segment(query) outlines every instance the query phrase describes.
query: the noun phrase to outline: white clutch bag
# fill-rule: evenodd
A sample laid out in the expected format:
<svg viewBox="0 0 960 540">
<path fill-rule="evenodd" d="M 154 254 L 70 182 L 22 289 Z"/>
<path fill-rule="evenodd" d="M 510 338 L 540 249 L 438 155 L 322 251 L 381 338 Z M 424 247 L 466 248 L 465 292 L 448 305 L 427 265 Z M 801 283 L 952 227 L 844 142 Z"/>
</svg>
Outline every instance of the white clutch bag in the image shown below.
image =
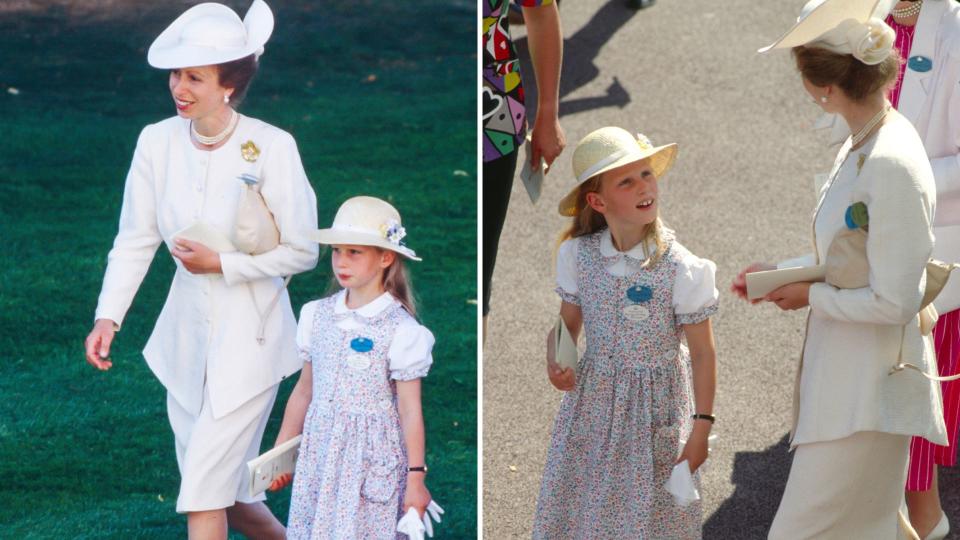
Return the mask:
<svg viewBox="0 0 960 540">
<path fill-rule="evenodd" d="M 555 359 L 558 365 L 563 369 L 570 368 L 576 373 L 579 359 L 579 353 L 576 345 L 562 317 L 558 316 L 557 322 L 554 328 L 555 344 Z"/>
<path fill-rule="evenodd" d="M 208 224 L 199 221 L 175 233 L 172 238 L 179 238 L 200 243 L 218 253 L 226 253 L 238 251 L 228 236 Z"/>
<path fill-rule="evenodd" d="M 294 472 L 302 436 L 298 435 L 252 460 L 247 463 L 249 478 L 249 495 L 253 497 L 266 490 L 275 479 L 281 475 Z"/>
</svg>

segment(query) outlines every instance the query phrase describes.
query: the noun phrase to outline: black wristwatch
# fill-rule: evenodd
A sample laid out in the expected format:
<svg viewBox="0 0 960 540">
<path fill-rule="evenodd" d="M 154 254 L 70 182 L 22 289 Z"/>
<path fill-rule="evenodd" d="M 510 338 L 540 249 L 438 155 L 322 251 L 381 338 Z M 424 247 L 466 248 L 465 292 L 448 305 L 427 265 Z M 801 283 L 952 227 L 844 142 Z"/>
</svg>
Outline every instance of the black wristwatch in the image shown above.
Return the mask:
<svg viewBox="0 0 960 540">
<path fill-rule="evenodd" d="M 408 467 L 408 472 L 420 472 L 427 473 L 429 467 L 425 466 L 419 466 L 417 467 Z"/>
<path fill-rule="evenodd" d="M 699 419 L 708 420 L 711 424 L 715 423 L 715 416 L 708 414 L 700 413 L 696 413 L 698 414 L 693 414 L 692 417 L 694 420 Z"/>
</svg>

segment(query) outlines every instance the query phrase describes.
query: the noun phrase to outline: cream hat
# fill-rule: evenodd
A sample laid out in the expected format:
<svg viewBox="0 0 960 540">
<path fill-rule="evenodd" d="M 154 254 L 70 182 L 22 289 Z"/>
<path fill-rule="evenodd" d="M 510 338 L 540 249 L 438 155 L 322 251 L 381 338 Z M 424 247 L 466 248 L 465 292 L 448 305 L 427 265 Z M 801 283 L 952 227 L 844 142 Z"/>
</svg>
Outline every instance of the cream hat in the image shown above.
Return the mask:
<svg viewBox="0 0 960 540">
<path fill-rule="evenodd" d="M 570 216 L 575 215 L 579 186 L 596 175 L 624 165 L 649 158 L 654 173 L 659 180 L 672 166 L 677 152 L 677 145 L 673 143 L 655 147 L 648 138 L 640 133 L 635 137 L 626 130 L 616 127 L 603 127 L 588 134 L 578 144 L 573 155 L 573 167 L 576 178 L 576 184 L 560 202 L 558 210 L 561 215 Z"/>
<path fill-rule="evenodd" d="M 378 198 L 367 196 L 358 196 L 349 199 L 342 204 L 336 214 L 332 227 L 308 233 L 311 240 L 323 244 L 368 245 L 394 251 L 412 260 L 421 261 L 413 251 L 401 243 L 407 232 L 401 225 L 400 214 L 392 205 Z"/>
<path fill-rule="evenodd" d="M 883 20 L 893 6 L 896 0 L 810 0 L 804 6 L 794 26 L 772 44 L 758 50 L 761 54 L 774 49 L 781 49 L 803 46 L 821 48 L 840 54 L 851 54 L 866 65 L 878 64 L 887 58 L 894 44 L 895 32 Z"/>
<path fill-rule="evenodd" d="M 271 10 L 263 0 L 254 0 L 243 21 L 230 7 L 217 3 L 203 3 L 190 8 L 170 24 L 154 41 L 148 51 L 148 61 L 151 66 L 163 69 L 169 69 L 219 64 L 243 58 L 252 54 L 260 55 L 273 30 L 274 20 Z"/>
</svg>

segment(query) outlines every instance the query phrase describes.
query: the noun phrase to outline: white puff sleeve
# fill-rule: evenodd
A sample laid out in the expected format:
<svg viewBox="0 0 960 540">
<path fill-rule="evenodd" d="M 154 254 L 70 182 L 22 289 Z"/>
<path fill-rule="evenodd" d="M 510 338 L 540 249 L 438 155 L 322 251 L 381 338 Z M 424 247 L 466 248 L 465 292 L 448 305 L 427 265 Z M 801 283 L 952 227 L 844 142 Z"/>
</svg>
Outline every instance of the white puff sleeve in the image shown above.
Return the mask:
<svg viewBox="0 0 960 540">
<path fill-rule="evenodd" d="M 432 348 L 435 342 L 433 334 L 425 327 L 411 319 L 405 321 L 400 324 L 390 345 L 388 352 L 390 375 L 391 379 L 405 381 L 426 377 L 432 363 Z"/>
<path fill-rule="evenodd" d="M 557 286 L 555 290 L 564 302 L 579 306 L 580 302 L 577 284 L 577 254 L 579 238 L 573 238 L 565 241 L 559 246 L 557 257 Z"/>
<path fill-rule="evenodd" d="M 689 254 L 680 261 L 674 285 L 673 304 L 677 324 L 697 324 L 707 319 L 718 311 L 719 299 L 719 293 L 715 286 L 716 265 L 712 261 Z"/>
<path fill-rule="evenodd" d="M 305 362 L 311 362 L 312 358 L 310 352 L 311 346 L 313 325 L 318 301 L 313 301 L 305 304 L 301 309 L 300 316 L 298 320 L 296 339 L 300 359 Z"/>
</svg>

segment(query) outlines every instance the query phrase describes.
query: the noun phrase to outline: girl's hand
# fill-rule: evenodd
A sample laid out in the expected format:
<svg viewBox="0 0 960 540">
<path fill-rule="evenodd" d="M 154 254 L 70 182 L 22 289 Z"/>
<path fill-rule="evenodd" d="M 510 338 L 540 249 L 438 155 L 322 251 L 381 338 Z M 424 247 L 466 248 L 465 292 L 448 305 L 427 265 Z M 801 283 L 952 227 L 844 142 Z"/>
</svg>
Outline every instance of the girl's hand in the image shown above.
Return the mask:
<svg viewBox="0 0 960 540">
<path fill-rule="evenodd" d="M 695 472 L 705 461 L 708 456 L 708 431 L 699 431 L 695 429 L 691 434 L 690 438 L 684 446 L 683 450 L 675 463 L 680 463 L 685 460 L 688 462 L 691 473 Z"/>
<path fill-rule="evenodd" d="M 775 270 L 777 266 L 764 263 L 755 262 L 744 269 L 736 276 L 731 285 L 731 291 L 743 300 L 747 300 L 747 292 L 745 275 L 748 273 L 763 271 Z M 759 299 L 749 300 L 753 304 L 758 304 L 761 300 Z"/>
<path fill-rule="evenodd" d="M 199 274 L 222 273 L 221 263 L 219 254 L 201 243 L 179 238 L 176 238 L 171 254 L 180 261 L 188 271 L 194 274 Z"/>
<path fill-rule="evenodd" d="M 407 485 L 403 503 L 403 510 L 404 514 L 410 507 L 415 508 L 422 520 L 427 507 L 433 498 L 425 485 L 425 474 L 421 472 L 409 472 L 407 478 Z"/>
<path fill-rule="evenodd" d="M 766 296 L 765 300 L 773 302 L 782 310 L 794 310 L 809 306 L 809 292 L 812 282 L 797 282 L 785 285 L 773 291 Z"/>
<path fill-rule="evenodd" d="M 289 473 L 285 473 L 276 478 L 267 489 L 270 491 L 278 491 L 282 489 L 291 483 L 293 475 Z"/>
<path fill-rule="evenodd" d="M 114 321 L 107 319 L 98 319 L 95 324 L 92 330 L 85 340 L 85 351 L 86 361 L 101 371 L 106 371 L 112 367 L 112 362 L 109 357 L 110 347 L 116 333 Z"/>
<path fill-rule="evenodd" d="M 573 370 L 569 368 L 561 369 L 559 365 L 555 361 L 555 332 L 552 328 L 547 337 L 547 372 L 550 382 L 558 389 L 562 391 L 568 391 L 574 388 L 575 384 L 575 374 Z"/>
</svg>

